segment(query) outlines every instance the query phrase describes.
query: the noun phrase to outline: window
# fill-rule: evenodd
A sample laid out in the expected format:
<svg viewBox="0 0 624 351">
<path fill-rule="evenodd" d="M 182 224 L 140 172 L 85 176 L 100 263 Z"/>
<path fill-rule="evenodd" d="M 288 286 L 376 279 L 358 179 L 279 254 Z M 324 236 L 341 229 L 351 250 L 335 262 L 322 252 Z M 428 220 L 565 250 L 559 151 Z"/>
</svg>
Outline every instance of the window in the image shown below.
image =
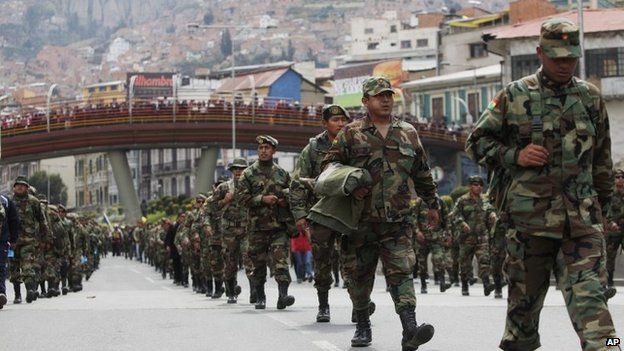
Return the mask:
<svg viewBox="0 0 624 351">
<path fill-rule="evenodd" d="M 365 28 L 364 30 L 364 34 L 373 34 L 373 28 Z"/>
<path fill-rule="evenodd" d="M 370 50 L 376 50 L 378 47 L 379 43 L 377 42 L 370 42 L 372 43 L 368 43 L 367 49 Z"/>
<path fill-rule="evenodd" d="M 392 33 L 396 33 L 397 31 L 397 26 L 395 25 L 391 25 L 390 28 L 390 32 Z"/>
<path fill-rule="evenodd" d="M 483 43 L 471 43 L 473 44 L 469 44 L 470 50 L 470 57 L 473 58 L 486 57 L 488 54 L 486 50 L 486 45 Z"/>
<path fill-rule="evenodd" d="M 104 86 L 102 86 L 98 88 L 99 93 L 100 92 L 102 92 L 106 91 L 106 87 Z"/>
<path fill-rule="evenodd" d="M 88 92 L 91 93 L 93 93 L 97 90 L 94 88 L 88 88 Z"/>
<path fill-rule="evenodd" d="M 613 77 L 624 76 L 624 47 L 618 48 L 610 48 L 587 50 L 586 53 L 586 69 L 588 77 L 602 78 L 603 77 Z"/>
<path fill-rule="evenodd" d="M 511 60 L 512 72 L 512 80 L 517 80 L 525 76 L 535 73 L 540 66 L 539 58 L 534 54 L 529 55 L 524 55 L 512 56 Z"/>
<path fill-rule="evenodd" d="M 111 91 L 115 91 L 118 90 L 118 86 L 117 85 L 113 85 L 112 87 L 111 85 Z"/>
<path fill-rule="evenodd" d="M 401 49 L 408 49 L 412 47 L 412 43 L 411 40 L 404 40 L 402 41 L 401 42 Z"/>
<path fill-rule="evenodd" d="M 417 47 L 428 47 L 428 39 L 417 39 L 416 43 L 417 45 Z"/>
<path fill-rule="evenodd" d="M 443 104 L 443 97 L 437 97 L 431 99 L 432 107 L 432 117 L 435 118 L 439 118 L 443 117 L 444 113 Z"/>
</svg>

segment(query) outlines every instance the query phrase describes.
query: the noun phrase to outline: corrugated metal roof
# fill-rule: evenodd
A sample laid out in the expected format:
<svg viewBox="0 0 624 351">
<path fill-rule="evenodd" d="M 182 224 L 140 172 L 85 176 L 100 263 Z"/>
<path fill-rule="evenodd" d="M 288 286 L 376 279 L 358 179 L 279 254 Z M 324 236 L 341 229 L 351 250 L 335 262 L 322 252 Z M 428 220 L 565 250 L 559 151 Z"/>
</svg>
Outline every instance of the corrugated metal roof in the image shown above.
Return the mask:
<svg viewBox="0 0 624 351">
<path fill-rule="evenodd" d="M 236 76 L 234 79 L 230 78 L 223 80 L 222 85 L 217 89 L 217 93 L 223 93 L 244 90 L 252 90 L 252 78 L 254 83 L 254 87 L 257 88 L 269 87 L 291 68 L 283 68 L 281 69 L 273 70 L 239 76 Z"/>
<path fill-rule="evenodd" d="M 550 16 L 544 17 L 521 23 L 497 28 L 489 31 L 485 31 L 484 34 L 492 36 L 496 39 L 508 39 L 539 36 L 542 22 L 550 18 L 566 18 L 576 23 L 578 16 L 576 11 L 568 11 Z M 588 9 L 583 11 L 583 15 L 584 33 L 593 33 L 624 30 L 624 10 L 620 9 L 608 9 L 592 10 Z"/>
<path fill-rule="evenodd" d="M 449 85 L 455 83 L 460 83 L 473 82 L 478 79 L 496 78 L 500 77 L 501 71 L 500 63 L 495 65 L 487 66 L 448 74 L 410 81 L 402 84 L 401 87 L 405 89 L 425 87 L 425 88 L 432 87 L 439 84 Z"/>
</svg>

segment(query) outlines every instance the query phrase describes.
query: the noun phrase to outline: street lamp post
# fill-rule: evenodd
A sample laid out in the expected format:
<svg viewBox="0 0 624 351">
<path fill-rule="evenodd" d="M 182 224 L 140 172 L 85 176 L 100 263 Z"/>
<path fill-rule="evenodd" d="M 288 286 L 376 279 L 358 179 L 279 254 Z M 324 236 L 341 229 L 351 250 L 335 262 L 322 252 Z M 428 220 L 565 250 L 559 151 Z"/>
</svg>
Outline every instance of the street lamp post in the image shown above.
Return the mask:
<svg viewBox="0 0 624 351">
<path fill-rule="evenodd" d="M 47 131 L 49 134 L 50 130 L 50 109 L 51 97 L 55 88 L 59 85 L 56 84 L 52 84 L 49 89 L 47 93 L 46 106 L 46 119 Z"/>
<path fill-rule="evenodd" d="M 128 102 L 129 110 L 130 124 L 132 124 L 132 111 L 133 107 L 134 91 L 134 87 L 135 81 L 137 77 L 138 76 L 134 75 L 130 78 L 128 90 L 129 101 Z"/>
<path fill-rule="evenodd" d="M 231 51 L 232 63 L 231 69 L 232 89 L 232 114 L 231 118 L 232 122 L 232 159 L 236 158 L 236 117 L 235 113 L 236 109 L 236 99 L 234 86 L 235 72 L 235 57 L 233 41 L 232 39 Z"/>
</svg>

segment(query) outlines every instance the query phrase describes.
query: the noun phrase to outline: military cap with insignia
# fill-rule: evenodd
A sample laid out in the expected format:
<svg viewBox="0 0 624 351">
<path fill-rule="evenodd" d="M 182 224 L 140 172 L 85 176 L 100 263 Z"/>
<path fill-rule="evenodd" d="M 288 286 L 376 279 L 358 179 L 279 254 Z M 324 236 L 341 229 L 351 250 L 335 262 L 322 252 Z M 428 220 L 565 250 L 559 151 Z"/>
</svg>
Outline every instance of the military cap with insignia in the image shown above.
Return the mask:
<svg viewBox="0 0 624 351">
<path fill-rule="evenodd" d="M 469 184 L 475 184 L 484 185 L 484 181 L 482 177 L 478 175 L 473 175 L 468 178 Z"/>
<path fill-rule="evenodd" d="M 349 114 L 342 106 L 334 104 L 332 104 L 324 107 L 322 111 L 322 117 L 324 120 L 328 120 L 333 117 L 336 116 L 343 116 L 348 119 L 350 119 L 350 115 Z"/>
<path fill-rule="evenodd" d="M 256 137 L 256 142 L 257 140 L 258 144 L 268 144 L 274 147 L 275 149 L 278 145 L 278 140 L 275 138 L 269 135 L 260 135 Z"/>
<path fill-rule="evenodd" d="M 30 185 L 26 177 L 24 176 L 19 176 L 15 179 L 14 184 L 14 186 L 18 184 L 24 185 L 28 187 L 30 186 Z"/>
<path fill-rule="evenodd" d="M 248 167 L 248 164 L 246 160 L 242 158 L 235 158 L 228 166 L 228 170 L 232 170 L 234 168 L 243 168 L 243 169 Z"/>
<path fill-rule="evenodd" d="M 542 23 L 540 33 L 539 44 L 545 55 L 551 58 L 572 58 L 582 56 L 579 35 L 579 29 L 577 25 L 568 19 L 562 18 L 553 18 Z"/>
<path fill-rule="evenodd" d="M 384 92 L 390 92 L 394 94 L 394 91 L 389 80 L 387 78 L 379 76 L 368 77 L 363 83 L 362 86 L 362 91 L 364 96 L 374 96 Z"/>
</svg>

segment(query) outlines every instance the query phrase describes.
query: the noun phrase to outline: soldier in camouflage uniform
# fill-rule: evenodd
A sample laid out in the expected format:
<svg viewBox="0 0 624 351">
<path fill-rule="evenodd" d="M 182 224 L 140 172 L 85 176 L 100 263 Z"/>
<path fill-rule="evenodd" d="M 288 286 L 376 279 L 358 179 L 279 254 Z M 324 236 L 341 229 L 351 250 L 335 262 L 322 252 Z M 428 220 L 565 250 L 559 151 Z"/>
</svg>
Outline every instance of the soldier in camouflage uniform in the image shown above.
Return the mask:
<svg viewBox="0 0 624 351">
<path fill-rule="evenodd" d="M 74 249 L 72 254 L 69 274 L 70 278 L 70 290 L 74 292 L 82 291 L 82 279 L 86 269 L 86 262 L 83 262 L 89 250 L 89 236 L 87 230 L 83 224 L 81 217 L 73 213 L 71 217 L 66 216 L 72 220 L 72 225 L 74 233 Z"/>
<path fill-rule="evenodd" d="M 72 224 L 70 220 L 66 218 L 66 208 L 62 205 L 58 205 L 59 222 L 57 224 L 63 228 L 58 228 L 59 231 L 64 234 L 62 251 L 63 253 L 60 260 L 60 269 L 59 273 L 60 275 L 61 291 L 64 296 L 69 292 L 69 285 L 68 281 L 72 255 L 74 248 L 74 232 Z M 54 226 L 52 228 L 54 231 Z"/>
<path fill-rule="evenodd" d="M 272 261 L 274 277 L 278 284 L 279 294 L 277 304 L 277 309 L 283 309 L 295 303 L 295 298 L 287 293 L 291 280 L 288 261 L 289 253 L 289 241 L 290 235 L 287 224 L 292 218 L 289 210 L 288 191 L 291 179 L 288 173 L 272 161 L 279 142 L 273 137 L 266 135 L 256 137 L 258 144 L 258 160 L 244 170 L 236 187 L 234 200 L 249 208 L 249 247 L 248 254 L 253 268 L 251 279 L 257 291 L 256 309 L 266 309 L 266 297 L 264 288 L 269 260 Z"/>
<path fill-rule="evenodd" d="M 548 287 L 552 268 L 558 253 L 562 252 L 567 271 L 562 284 L 566 305 L 583 350 L 615 350 L 619 347 L 605 347 L 605 339 L 616 336 L 600 277 L 606 276 L 602 262 L 605 244 L 603 223 L 610 207 L 613 176 L 608 114 L 599 90 L 591 84 L 573 77 L 581 51 L 578 27 L 569 20 L 555 18 L 542 23 L 537 54 L 542 64 L 537 73 L 511 83 L 498 93 L 480 119 L 467 141 L 466 150 L 495 174 L 490 191 L 501 191 L 502 208 L 509 214 L 505 268 L 508 277 L 509 291 L 506 329 L 500 347 L 504 350 L 534 350 L 540 347 L 538 328 L 539 316 Z"/>
<path fill-rule="evenodd" d="M 188 287 L 188 271 L 190 270 L 193 281 L 192 286 L 195 293 L 199 286 L 200 274 L 199 243 L 199 237 L 198 226 L 201 222 L 200 213 L 200 209 L 203 205 L 206 199 L 203 195 L 195 198 L 192 210 L 186 212 L 183 224 L 177 233 L 174 242 L 177 248 L 180 253 L 183 267 L 183 283 L 184 287 Z"/>
<path fill-rule="evenodd" d="M 608 286 L 613 289 L 614 285 L 614 281 L 613 279 L 617 254 L 620 249 L 624 249 L 624 170 L 619 169 L 615 171 L 615 187 L 612 198 L 612 202 L 608 218 L 609 222 L 609 229 L 606 241 L 606 267 L 608 275 Z"/>
<path fill-rule="evenodd" d="M 46 298 L 48 297 L 45 283 L 46 281 L 46 274 L 54 270 L 54 262 L 50 263 L 45 257 L 53 257 L 53 238 L 51 230 L 47 240 L 41 240 L 38 245 L 37 262 L 35 266 L 38 283 L 41 293 L 37 291 L 35 292 L 37 297 Z M 30 186 L 29 188 L 29 192 L 38 199 L 47 227 L 50 228 L 50 221 L 48 215 L 48 202 L 46 196 L 42 194 L 38 194 L 34 187 Z M 51 263 L 53 267 L 48 267 Z"/>
<path fill-rule="evenodd" d="M 208 237 L 208 253 L 210 270 L 215 282 L 214 292 L 212 296 L 213 299 L 217 299 L 221 297 L 225 291 L 223 286 L 224 278 L 223 279 L 224 269 L 223 242 L 223 231 L 221 227 L 221 222 L 223 210 L 217 206 L 217 203 L 213 200 L 214 192 L 213 193 L 206 203 L 206 214 L 204 226 L 210 228 L 210 234 Z M 230 179 L 225 176 L 219 176 L 213 187 L 213 191 L 221 184 L 228 181 Z"/>
<path fill-rule="evenodd" d="M 236 187 L 243 172 L 247 167 L 247 161 L 243 159 L 237 158 L 229 165 L 228 170 L 232 173 L 233 178 L 220 184 L 213 193 L 212 200 L 222 215 L 219 229 L 222 233 L 225 261 L 224 276 L 224 280 L 226 284 L 226 294 L 228 297 L 228 303 L 232 304 L 237 302 L 237 297 L 240 293 L 241 289 L 237 282 L 238 261 L 241 254 L 244 268 L 249 280 L 250 287 L 250 303 L 255 303 L 255 294 L 251 294 L 254 289 L 250 278 L 252 267 L 251 263 L 247 254 L 248 248 L 247 227 L 248 229 L 248 209 L 240 204 L 234 201 Z"/>
<path fill-rule="evenodd" d="M 393 91 L 389 81 L 382 77 L 372 77 L 364 80 L 362 102 L 369 113 L 362 119 L 352 122 L 339 132 L 323 162 L 323 167 L 333 162 L 366 169 L 372 177 L 374 186 L 367 188 L 358 188 L 350 195 L 365 203 L 357 232 L 349 236 L 347 245 L 356 249 L 357 260 L 354 272 L 350 277 L 348 290 L 355 309 L 357 322 L 355 335 L 351 341 L 352 346 L 366 346 L 370 344 L 372 336 L 369 314 L 370 297 L 378 260 L 381 259 L 390 292 L 403 327 L 403 338 L 401 343 L 404 350 L 414 350 L 431 339 L 434 333 L 434 327 L 428 324 L 417 325 L 415 314 L 416 301 L 412 273 L 415 262 L 415 255 L 412 246 L 412 228 L 408 219 L 411 196 L 407 181 L 412 180 L 416 191 L 430 210 L 427 215 L 430 225 L 436 226 L 438 221 L 438 203 L 436 199 L 436 188 L 433 182 L 426 155 L 414 127 L 392 116 L 393 100 Z"/>
<path fill-rule="evenodd" d="M 337 134 L 349 120 L 349 113 L 339 105 L 329 105 L 322 109 L 322 124 L 325 131 L 310 139 L 309 143 L 302 151 L 298 159 L 290 186 L 290 205 L 299 233 L 310 233 L 314 263 L 314 279 L 318 297 L 319 305 L 316 318 L 317 322 L 330 322 L 330 312 L 328 297 L 332 282 L 332 269 L 333 257 L 337 255 L 335 251 L 340 245 L 341 234 L 317 223 L 308 224 L 306 217 L 310 209 L 318 200 L 313 191 L 313 187 L 306 185 L 319 176 L 322 171 L 321 163 Z M 348 277 L 348 273 L 343 271 L 343 278 Z M 347 253 L 343 251 L 342 256 Z"/>
<path fill-rule="evenodd" d="M 449 231 L 448 214 L 448 209 L 444 201 L 438 198 L 438 205 L 440 209 L 440 225 L 436 228 L 428 228 L 426 221 L 426 215 L 428 210 L 420 198 L 417 198 L 413 206 L 414 216 L 414 221 L 412 224 L 414 232 L 414 249 L 417 259 L 418 274 L 421 281 L 421 293 L 427 294 L 427 259 L 430 253 L 434 274 L 439 278 L 440 292 L 444 292 L 452 286 L 446 282 L 445 275 L 447 260 L 445 249 L 445 245 L 451 240 Z"/>
<path fill-rule="evenodd" d="M 45 279 L 48 281 L 48 297 L 58 296 L 60 293 L 59 282 L 60 284 L 60 278 L 61 264 L 66 253 L 66 242 L 69 238 L 58 211 L 58 207 L 53 205 L 48 205 L 48 215 L 50 228 L 52 236 L 52 245 L 51 249 L 47 251 L 45 258 L 47 265 L 44 274 Z"/>
<path fill-rule="evenodd" d="M 489 228 L 493 227 L 496 217 L 494 209 L 482 195 L 482 189 L 484 182 L 480 176 L 471 176 L 469 179 L 469 185 L 470 191 L 458 198 L 453 211 L 455 223 L 458 229 L 455 240 L 459 241 L 459 253 L 460 275 L 462 287 L 462 296 L 469 296 L 469 291 L 468 284 L 469 274 L 472 270 L 473 264 L 473 259 L 475 255 L 478 263 L 478 273 L 483 283 L 485 296 L 489 296 L 494 287 L 490 283 Z"/>
<path fill-rule="evenodd" d="M 36 299 L 38 280 L 36 269 L 38 251 L 38 245 L 50 242 L 50 232 L 45 217 L 38 199 L 28 193 L 29 184 L 25 177 L 20 176 L 15 179 L 13 188 L 14 192 L 13 200 L 17 209 L 21 230 L 20 236 L 14 248 L 15 256 L 10 265 L 10 280 L 15 286 L 16 298 L 22 295 L 19 292 L 19 284 L 23 281 L 26 287 L 27 293 L 26 301 L 30 303 Z"/>
</svg>

